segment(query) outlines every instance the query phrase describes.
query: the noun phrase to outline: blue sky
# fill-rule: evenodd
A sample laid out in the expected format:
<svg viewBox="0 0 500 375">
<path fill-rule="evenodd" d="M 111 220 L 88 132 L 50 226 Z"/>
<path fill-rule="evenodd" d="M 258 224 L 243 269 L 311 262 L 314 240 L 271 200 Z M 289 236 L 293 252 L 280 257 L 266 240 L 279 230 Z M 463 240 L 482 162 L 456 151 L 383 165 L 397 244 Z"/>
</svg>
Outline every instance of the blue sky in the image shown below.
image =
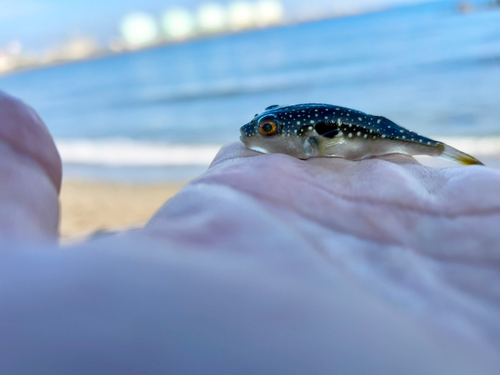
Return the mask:
<svg viewBox="0 0 500 375">
<path fill-rule="evenodd" d="M 138 10 L 147 11 L 157 15 L 172 6 L 182 5 L 194 9 L 203 1 L 199 0 L 90 0 L 83 1 L 70 0 L 0 0 L 0 48 L 10 41 L 16 39 L 21 41 L 27 50 L 38 51 L 60 44 L 79 31 L 83 34 L 90 35 L 102 41 L 106 41 L 110 37 L 118 34 L 117 28 L 121 18 L 129 12 Z M 425 0 L 338 0 L 334 1 L 316 0 L 282 0 L 288 15 L 292 15 L 305 12 L 309 14 L 319 13 L 327 8 L 331 9 L 335 7 L 356 7 L 360 8 L 422 2 Z M 219 1 L 225 3 L 228 1 Z"/>
</svg>

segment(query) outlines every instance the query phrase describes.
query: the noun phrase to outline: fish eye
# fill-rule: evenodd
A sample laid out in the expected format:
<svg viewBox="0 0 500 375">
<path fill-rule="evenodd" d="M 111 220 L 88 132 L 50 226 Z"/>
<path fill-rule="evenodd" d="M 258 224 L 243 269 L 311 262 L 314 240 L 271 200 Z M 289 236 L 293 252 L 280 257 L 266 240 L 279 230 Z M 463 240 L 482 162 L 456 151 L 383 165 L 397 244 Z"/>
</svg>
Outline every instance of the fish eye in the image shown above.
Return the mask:
<svg viewBox="0 0 500 375">
<path fill-rule="evenodd" d="M 268 120 L 268 121 L 263 122 L 259 127 L 260 132 L 265 135 L 268 136 L 273 135 L 276 131 L 276 124 L 272 121 Z"/>
</svg>

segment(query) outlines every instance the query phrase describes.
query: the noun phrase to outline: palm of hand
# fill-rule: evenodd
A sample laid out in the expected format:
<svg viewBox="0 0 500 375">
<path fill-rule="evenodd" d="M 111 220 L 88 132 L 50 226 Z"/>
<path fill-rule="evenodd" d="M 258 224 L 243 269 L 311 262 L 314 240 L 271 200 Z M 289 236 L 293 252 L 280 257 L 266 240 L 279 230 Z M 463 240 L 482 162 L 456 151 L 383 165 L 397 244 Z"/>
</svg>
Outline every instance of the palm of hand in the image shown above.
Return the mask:
<svg viewBox="0 0 500 375">
<path fill-rule="evenodd" d="M 162 209 L 146 228 L 146 233 L 161 233 L 220 249 L 221 238 L 227 251 L 237 250 L 261 256 L 263 252 L 271 252 L 286 264 L 299 264 L 310 271 L 315 268 L 308 263 L 319 260 L 334 272 L 342 272 L 379 297 L 392 308 L 400 309 L 437 327 L 442 326 L 479 341 L 488 341 L 495 346 L 500 343 L 499 284 L 500 232 L 496 229 L 500 223 L 500 173 L 483 167 L 435 169 L 422 166 L 409 157 L 396 155 L 356 163 L 341 159 L 313 159 L 302 161 L 283 155 L 261 155 L 245 149 L 239 144 L 233 144 L 222 150 L 207 173 L 189 186 Z M 202 218 L 197 229 L 188 225 Z"/>
<path fill-rule="evenodd" d="M 22 297 L 6 313 L 26 317 L 24 325 L 38 331 L 40 316 L 53 338 L 49 346 L 43 333 L 32 336 L 31 342 L 45 342 L 47 353 L 65 353 L 84 364 L 93 353 L 92 348 L 80 359 L 66 342 L 85 343 L 85 337 L 119 350 L 109 352 L 108 363 L 128 363 L 131 369 L 155 371 L 169 366 L 180 371 L 211 369 L 239 373 L 257 358 L 256 373 L 330 373 L 336 369 L 343 373 L 487 373 L 500 343 L 500 277 L 499 268 L 500 246 L 500 173 L 487 168 L 473 167 L 437 170 L 421 166 L 408 157 L 398 156 L 355 162 L 338 159 L 297 160 L 284 155 L 259 155 L 235 144 L 223 149 L 207 172 L 166 204 L 143 230 L 75 247 L 62 258 L 50 251 L 43 254 L 44 268 L 21 251 L 8 260 L 8 285 Z M 47 145 L 37 154 L 17 146 L 2 149 L 10 180 L 1 179 L 0 204 L 10 207 L 17 204 L 23 212 L 13 232 L 1 226 L 0 233 L 56 236 L 53 223 L 59 209 L 52 199 L 59 186 L 60 166 L 45 132 L 19 138 L 19 144 Z M 113 315 L 116 335 L 87 322 Z M 86 300 L 81 286 L 98 285 L 101 299 Z M 36 298 L 53 302 L 42 315 L 32 308 Z M 64 274 L 65 296 L 49 281 Z M 135 358 L 126 354 L 132 343 L 151 350 L 135 352 Z M 169 355 L 160 359 L 153 354 L 167 347 Z M 11 358 L 30 354 L 29 349 L 8 354 Z M 54 365 L 58 361 L 49 354 L 40 361 Z M 133 333 L 128 326 L 127 321 L 135 321 Z M 78 308 L 85 300 L 85 314 Z M 23 161 L 26 155 L 36 163 Z M 27 128 L 38 128 L 36 121 Z M 29 291 L 24 280 L 31 280 Z"/>
</svg>

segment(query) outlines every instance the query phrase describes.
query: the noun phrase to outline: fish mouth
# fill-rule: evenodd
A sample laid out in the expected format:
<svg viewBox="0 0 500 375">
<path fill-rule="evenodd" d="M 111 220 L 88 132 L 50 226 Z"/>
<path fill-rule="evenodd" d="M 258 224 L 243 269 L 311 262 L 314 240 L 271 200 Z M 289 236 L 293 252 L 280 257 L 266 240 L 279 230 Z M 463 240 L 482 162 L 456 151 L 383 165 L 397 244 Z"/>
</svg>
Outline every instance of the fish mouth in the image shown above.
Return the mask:
<svg viewBox="0 0 500 375">
<path fill-rule="evenodd" d="M 248 124 L 247 124 L 243 126 L 239 129 L 240 131 L 240 138 L 239 136 L 240 141 L 246 145 L 245 141 L 246 137 L 246 133 L 245 128 Z"/>
</svg>

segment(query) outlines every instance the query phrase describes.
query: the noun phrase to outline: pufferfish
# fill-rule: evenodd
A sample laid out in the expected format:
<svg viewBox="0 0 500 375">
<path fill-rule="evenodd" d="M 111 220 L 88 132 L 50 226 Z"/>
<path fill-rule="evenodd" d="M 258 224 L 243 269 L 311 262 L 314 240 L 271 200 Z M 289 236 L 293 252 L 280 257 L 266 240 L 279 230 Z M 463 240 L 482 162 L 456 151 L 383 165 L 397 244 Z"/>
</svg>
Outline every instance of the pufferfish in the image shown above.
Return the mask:
<svg viewBox="0 0 500 375">
<path fill-rule="evenodd" d="M 312 103 L 287 106 L 272 105 L 266 108 L 262 114 L 255 115 L 254 119 L 240 128 L 241 140 L 247 148 L 263 153 L 281 153 L 290 155 L 300 159 L 307 159 L 313 157 L 340 157 L 351 160 L 358 160 L 371 157 L 397 153 L 409 155 L 426 155 L 440 158 L 465 165 L 482 164 L 477 159 L 446 144 L 420 135 L 408 130 L 381 116 L 374 116 L 355 110 L 333 105 Z"/>
</svg>

